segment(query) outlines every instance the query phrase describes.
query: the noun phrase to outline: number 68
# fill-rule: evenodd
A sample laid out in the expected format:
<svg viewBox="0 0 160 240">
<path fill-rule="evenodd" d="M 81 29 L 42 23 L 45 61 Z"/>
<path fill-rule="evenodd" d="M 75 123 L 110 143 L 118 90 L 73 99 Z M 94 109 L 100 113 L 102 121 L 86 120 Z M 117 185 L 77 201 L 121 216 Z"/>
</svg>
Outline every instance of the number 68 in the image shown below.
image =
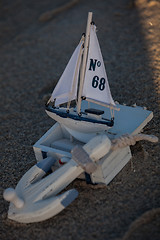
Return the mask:
<svg viewBox="0 0 160 240">
<path fill-rule="evenodd" d="M 92 82 L 92 86 L 93 88 L 97 88 L 98 86 L 99 90 L 103 91 L 105 88 L 105 78 L 101 78 L 100 80 L 98 76 L 94 76 Z"/>
</svg>

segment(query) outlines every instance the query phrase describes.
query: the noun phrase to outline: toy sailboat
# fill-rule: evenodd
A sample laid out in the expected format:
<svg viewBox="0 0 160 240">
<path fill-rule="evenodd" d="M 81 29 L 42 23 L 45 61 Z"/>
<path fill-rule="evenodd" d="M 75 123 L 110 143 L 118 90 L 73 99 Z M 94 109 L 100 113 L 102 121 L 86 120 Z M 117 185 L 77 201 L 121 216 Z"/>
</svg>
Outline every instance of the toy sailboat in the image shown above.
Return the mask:
<svg viewBox="0 0 160 240">
<path fill-rule="evenodd" d="M 107 107 L 111 109 L 111 112 L 118 109 L 115 104 L 112 98 L 108 82 L 104 64 L 100 48 L 96 34 L 96 27 L 92 21 L 92 13 L 89 11 L 85 38 L 84 35 L 75 50 L 63 73 L 52 94 L 46 106 L 46 111 L 49 116 L 64 126 L 65 128 L 72 136 L 81 141 L 86 142 L 88 141 L 88 137 L 90 134 L 93 138 L 98 133 L 106 131 L 114 125 L 114 118 L 112 114 L 111 119 L 106 119 L 104 116 L 104 111 L 99 109 L 87 108 L 82 113 L 81 108 L 82 101 L 94 102 L 99 105 Z M 70 107 L 71 101 L 76 101 L 76 107 L 72 108 Z M 62 104 L 66 104 L 66 107 L 59 106 Z M 54 103 L 54 106 L 53 106 L 49 103 Z"/>
<path fill-rule="evenodd" d="M 46 106 L 46 111 L 48 115 L 57 121 L 35 144 L 33 147 L 36 159 L 38 163 L 28 170 L 20 180 L 15 189 L 11 188 L 6 189 L 3 194 L 4 199 L 10 202 L 8 214 L 8 218 L 18 222 L 27 223 L 43 221 L 54 216 L 67 207 L 78 195 L 77 190 L 73 189 L 61 192 L 75 179 L 78 178 L 86 179 L 87 183 L 97 184 L 101 183 L 105 185 L 109 184 L 128 162 L 132 156 L 129 145 L 134 145 L 136 141 L 145 140 L 156 142 L 158 141 L 157 137 L 140 134 L 145 126 L 153 117 L 153 113 L 143 108 L 137 106 L 131 107 L 123 105 L 116 106 L 111 95 L 102 57 L 96 34 L 96 28 L 92 21 L 92 13 L 89 12 L 85 41 L 83 37 L 73 54 L 63 74 L 53 92 L 51 97 Z M 121 109 L 115 112 L 115 123 L 113 116 L 108 121 L 109 109 L 112 111 Z M 76 102 L 76 108 L 70 107 L 72 101 Z M 91 109 L 87 107 L 89 101 Z M 54 101 L 54 106 L 50 103 Z M 68 105 L 62 107 L 64 103 Z"/>
</svg>

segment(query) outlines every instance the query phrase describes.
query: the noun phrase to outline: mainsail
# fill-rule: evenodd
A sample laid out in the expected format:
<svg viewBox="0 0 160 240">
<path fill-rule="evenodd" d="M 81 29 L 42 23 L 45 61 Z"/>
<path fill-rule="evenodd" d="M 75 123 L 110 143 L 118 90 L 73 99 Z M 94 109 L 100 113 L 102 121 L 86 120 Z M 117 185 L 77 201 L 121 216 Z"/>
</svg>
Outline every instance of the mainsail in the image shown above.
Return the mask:
<svg viewBox="0 0 160 240">
<path fill-rule="evenodd" d="M 89 48 L 85 75 L 83 88 L 82 95 L 83 96 L 91 100 L 94 100 L 100 103 L 104 103 L 108 105 L 112 105 L 115 106 L 115 104 L 112 98 L 108 82 L 104 64 L 98 40 L 96 34 L 96 27 L 95 25 L 91 25 L 90 33 Z"/>
<path fill-rule="evenodd" d="M 53 92 L 50 100 L 53 102 L 55 101 L 55 106 L 71 101 L 77 98 L 77 89 L 79 73 L 80 63 L 82 52 L 82 47 L 83 41 L 81 40 L 80 42 L 73 53 L 64 71 Z"/>
</svg>

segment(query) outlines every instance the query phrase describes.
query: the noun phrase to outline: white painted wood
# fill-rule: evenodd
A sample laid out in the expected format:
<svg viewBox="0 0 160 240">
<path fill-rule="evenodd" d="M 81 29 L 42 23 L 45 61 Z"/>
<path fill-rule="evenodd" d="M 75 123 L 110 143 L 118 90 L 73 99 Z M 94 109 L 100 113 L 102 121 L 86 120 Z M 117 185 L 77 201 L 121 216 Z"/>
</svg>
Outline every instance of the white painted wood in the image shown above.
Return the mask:
<svg viewBox="0 0 160 240">
<path fill-rule="evenodd" d="M 10 203 L 14 204 L 15 207 L 19 209 L 23 207 L 24 205 L 24 201 L 17 195 L 15 190 L 13 188 L 9 188 L 5 190 L 3 194 L 4 199 L 7 201 L 12 202 Z"/>
<path fill-rule="evenodd" d="M 140 107 L 130 107 L 122 105 L 119 105 L 120 109 L 120 111 L 119 112 L 115 112 L 116 116 L 115 124 L 112 129 L 108 130 L 110 131 L 105 132 L 110 139 L 114 139 L 121 136 L 122 135 L 127 134 L 131 134 L 131 135 L 139 133 L 147 123 L 151 120 L 153 116 L 152 112 Z M 122 160 L 125 159 L 124 162 L 125 164 L 126 158 L 128 162 L 129 161 L 131 157 L 130 153 L 129 152 L 127 156 L 124 155 L 124 149 L 119 149 L 118 152 L 114 151 L 111 152 L 103 158 L 103 162 L 101 159 L 100 161 L 99 166 L 95 173 L 91 174 L 92 181 L 96 183 L 101 182 L 108 183 L 109 180 L 105 180 L 106 176 L 105 173 L 105 169 L 109 169 L 110 173 L 110 176 L 106 179 L 111 179 L 110 181 L 116 176 L 111 172 L 115 169 L 114 168 L 118 169 L 118 165 L 120 165 Z M 90 108 L 93 108 L 100 109 L 105 111 L 104 116 L 105 117 L 107 118 L 110 113 L 108 109 L 98 105 L 91 103 L 90 104 Z M 88 104 L 85 100 L 82 103 L 82 110 L 86 108 L 87 108 Z M 87 135 L 88 139 L 92 139 L 95 135 Z M 110 165 L 110 161 L 113 161 L 113 163 L 109 168 L 108 166 Z M 76 133 L 79 134 L 81 138 L 83 138 L 83 134 L 81 137 L 81 133 Z M 61 129 L 65 128 L 59 125 Z M 53 136 L 54 134 L 54 129 L 52 132 Z M 58 151 L 58 149 L 57 149 L 53 151 Z M 38 147 L 42 147 L 43 143 L 42 145 Z M 75 141 L 74 139 L 73 137 L 73 141 Z M 120 172 L 121 168 L 119 168 Z"/>
<path fill-rule="evenodd" d="M 106 136 L 108 135 L 100 135 L 92 139 L 86 144 L 85 144 L 83 148 L 84 148 L 84 150 L 88 153 L 90 157 L 93 161 L 97 161 L 98 160 L 104 156 L 108 153 L 111 147 L 111 143 L 108 137 Z"/>
<path fill-rule="evenodd" d="M 39 161 L 43 160 L 43 157 L 41 147 L 40 149 L 38 145 L 38 147 L 33 146 L 34 153 L 37 161 Z"/>
<path fill-rule="evenodd" d="M 71 154 L 68 149 L 66 152 L 64 149 L 63 143 L 62 143 L 60 148 L 56 147 L 55 149 L 54 146 L 54 142 L 64 139 L 64 141 L 69 141 L 71 142 L 69 133 L 65 130 L 63 126 L 62 126 L 58 123 L 56 123 L 34 144 L 33 148 L 36 158 L 37 161 L 39 161 L 43 159 L 42 151 L 47 153 L 47 156 L 51 156 L 55 158 L 59 159 L 62 157 L 67 157 L 71 158 Z M 82 144 L 77 142 L 73 144 Z"/>
<path fill-rule="evenodd" d="M 125 160 L 124 159 L 128 161 L 125 164 L 130 160 L 132 156 L 129 147 L 124 147 L 126 148 L 115 150 L 117 151 L 111 151 L 101 159 L 98 163 L 99 166 L 95 172 L 91 174 L 91 178 L 93 183 L 102 183 L 109 184 L 109 183 L 118 173 L 122 168 L 121 165 L 121 161 Z M 119 170 L 116 172 L 115 169 Z M 119 166 L 119 169 L 118 168 Z"/>
<path fill-rule="evenodd" d="M 71 100 L 71 94 L 72 96 L 73 94 L 74 89 L 76 89 L 74 101 L 77 97 L 78 82 L 79 76 L 79 72 L 82 58 L 83 48 L 84 41 L 84 37 L 83 35 L 80 41 L 81 43 L 82 41 L 81 48 L 79 55 L 77 64 L 75 72 L 74 79 L 72 87 L 72 90 L 70 94 L 69 93 L 70 97 L 69 95 L 69 100 L 67 104 L 67 109 L 68 111 L 71 103 L 72 98 Z"/>
<path fill-rule="evenodd" d="M 115 111 L 115 117 L 114 126 L 111 128 L 107 126 L 101 124 L 89 123 L 85 123 L 81 121 L 72 120 L 68 118 L 63 119 L 58 116 L 56 116 L 57 121 L 61 123 L 61 127 L 63 124 L 65 128 L 74 138 L 85 143 L 86 143 L 98 134 L 105 132 L 109 134 L 110 134 L 110 138 L 116 138 L 122 135 L 127 133 L 130 134 L 135 134 L 140 132 L 144 127 L 153 117 L 153 113 L 144 109 L 140 107 L 130 107 L 122 105 L 117 105 L 118 108 L 120 108 L 120 111 Z M 105 118 L 110 119 L 111 117 L 110 110 L 107 108 L 94 103 L 90 103 L 90 108 L 94 108 L 96 109 L 103 110 L 104 111 L 103 118 Z M 88 102 L 86 101 L 82 101 L 81 109 L 83 113 L 87 107 L 88 109 Z M 52 115 L 52 112 L 47 114 Z"/>
<path fill-rule="evenodd" d="M 121 158 L 119 158 L 119 160 L 115 165 L 110 173 L 105 177 L 105 182 L 107 186 L 113 179 L 122 169 L 129 161 L 130 160 L 132 156 L 131 155 L 130 150 L 126 153 L 128 154 L 123 154 L 125 155 Z"/>
<path fill-rule="evenodd" d="M 50 175 L 45 176 L 45 172 L 43 168 L 43 164 L 38 164 L 32 167 L 21 179 L 17 185 L 15 191 L 15 195 L 20 199 L 24 200 L 24 207 L 18 208 L 11 202 L 9 207 L 8 218 L 20 222 L 27 223 L 41 221 L 45 220 L 55 215 L 65 208 L 69 203 L 73 201 L 78 194 L 76 190 L 71 190 L 64 193 L 60 195 L 56 195 L 60 192 L 85 170 L 77 164 L 72 158 L 71 160 L 62 167 L 61 167 Z M 84 146 L 84 150 L 86 151 L 93 161 L 98 161 L 99 157 L 105 155 L 109 151 L 111 146 L 110 141 L 106 135 L 97 136 Z M 43 162 L 48 160 L 44 159 Z M 52 163 L 52 161 L 49 162 Z"/>
<path fill-rule="evenodd" d="M 110 109 L 112 109 L 118 111 L 121 109 L 113 105 L 101 102 L 99 102 L 96 100 L 90 98 L 86 98 L 86 101 L 91 102 L 97 104 L 99 103 L 99 105 L 106 107 Z"/>
<path fill-rule="evenodd" d="M 86 29 L 86 33 L 84 47 L 83 59 L 82 64 L 80 75 L 80 84 L 79 88 L 78 97 L 77 109 L 78 113 L 80 113 L 81 107 L 81 99 L 83 86 L 84 78 L 85 71 L 86 67 L 86 63 L 88 50 L 89 40 L 90 30 L 92 18 L 92 12 L 89 12 L 88 15 L 87 25 Z"/>
<path fill-rule="evenodd" d="M 78 194 L 76 190 L 71 190 L 66 192 L 61 195 L 55 196 L 71 182 L 82 174 L 84 170 L 72 159 L 53 173 L 45 177 L 45 172 L 36 165 L 31 168 L 22 178 L 15 189 L 16 196 L 25 203 L 23 207 L 19 208 L 15 207 L 13 203 L 10 204 L 8 215 L 9 218 L 20 222 L 33 222 L 42 221 L 57 214 L 76 198 Z M 116 124 L 112 132 L 105 135 L 99 135 L 83 146 L 84 149 L 89 155 L 93 161 L 99 160 L 98 167 L 96 171 L 90 175 L 93 182 L 96 183 L 102 183 L 109 184 L 113 179 L 127 163 L 131 158 L 130 148 L 126 147 L 122 149 L 112 150 L 110 141 L 107 137 L 107 135 L 112 139 L 127 132 L 131 134 L 141 131 L 142 129 L 152 117 L 152 113 L 141 108 L 135 108 L 123 106 L 120 105 L 121 110 L 121 114 L 117 116 L 120 118 L 119 125 Z M 42 159 L 42 151 L 46 152 L 47 156 L 51 156 L 58 160 L 61 157 L 67 157 L 71 158 L 71 153 L 68 151 L 71 149 L 71 145 L 77 143 L 74 138 L 70 138 L 70 136 L 64 128 L 60 124 L 56 123 L 48 132 L 41 137 L 34 146 L 34 150 L 38 162 Z M 69 143 L 70 148 L 64 151 L 59 148 L 63 148 L 64 142 Z M 57 148 L 52 148 L 53 145 L 58 143 Z M 137 117 L 135 121 L 134 113 Z M 126 128 L 122 125 L 126 124 Z M 46 159 L 42 160 L 46 161 Z"/>
<path fill-rule="evenodd" d="M 115 115 L 114 126 L 107 131 L 109 138 L 113 139 L 118 137 L 124 134 L 138 134 L 147 124 L 153 117 L 153 112 L 147 110 L 141 107 L 135 106 L 137 107 L 133 107 L 121 105 L 120 104 L 116 106 L 121 109 L 119 110 L 121 111 L 115 111 Z M 104 112 L 103 118 L 110 118 L 110 111 L 109 109 L 94 103 L 90 103 L 90 108 L 93 108 L 101 110 L 105 111 Z M 82 111 L 84 111 L 87 107 L 88 109 L 88 105 L 87 101 L 82 101 Z"/>
<path fill-rule="evenodd" d="M 63 118 L 58 115 L 57 114 L 46 110 L 46 112 L 49 116 L 55 120 L 60 123 L 61 126 L 65 126 L 64 127 L 68 132 L 71 135 L 76 139 L 83 142 L 84 143 L 86 143 L 98 134 L 100 134 L 107 130 L 111 128 L 111 127 L 104 124 L 95 123 L 87 121 L 78 121 L 74 119 L 70 118 Z M 97 119 L 98 120 L 103 120 L 98 118 L 100 117 L 95 115 L 94 117 L 92 115 L 92 120 L 93 118 Z M 77 116 L 77 112 L 72 112 L 70 111 L 71 114 L 75 115 L 75 117 Z M 89 115 L 85 115 L 82 117 L 89 118 Z"/>
<path fill-rule="evenodd" d="M 84 145 L 79 142 L 75 140 L 73 143 L 70 139 L 63 139 L 65 138 L 58 140 L 51 143 L 51 147 L 55 149 L 61 149 L 63 151 L 71 152 L 71 151 L 74 147 L 76 145 Z"/>
</svg>

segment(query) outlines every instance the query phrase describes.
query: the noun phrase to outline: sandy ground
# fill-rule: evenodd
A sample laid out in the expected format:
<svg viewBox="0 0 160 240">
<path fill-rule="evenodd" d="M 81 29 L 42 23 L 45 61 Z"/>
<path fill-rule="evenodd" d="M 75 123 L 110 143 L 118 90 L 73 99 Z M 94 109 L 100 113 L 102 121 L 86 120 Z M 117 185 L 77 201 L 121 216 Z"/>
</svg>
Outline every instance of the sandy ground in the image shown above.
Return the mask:
<svg viewBox="0 0 160 240">
<path fill-rule="evenodd" d="M 50 10 L 54 10 L 66 4 L 68 0 L 41 0 L 37 1 L 27 0 L 1 0 L 0 5 L 0 117 L 0 159 L 1 163 L 0 174 L 1 178 L 0 205 L 0 239 L 14 240 L 23 239 L 39 239 L 43 240 L 58 239 L 130 239 L 155 239 L 160 239 L 160 186 L 159 171 L 160 167 L 159 144 L 154 144 L 143 142 L 132 148 L 133 158 L 125 167 L 106 188 L 95 189 L 84 182 L 75 181 L 70 185 L 79 191 L 79 197 L 65 210 L 58 215 L 44 222 L 32 224 L 19 224 L 7 219 L 8 203 L 3 200 L 2 193 L 4 189 L 11 186 L 15 187 L 21 177 L 36 162 L 33 151 L 32 146 L 53 124 L 52 120 L 48 118 L 44 111 L 44 100 L 51 91 L 62 72 L 78 41 L 85 29 L 88 11 L 93 11 L 95 21 L 99 30 L 98 35 L 103 54 L 113 98 L 121 103 L 129 105 L 136 103 L 141 106 L 145 106 L 154 113 L 154 118 L 145 129 L 145 133 L 159 135 L 160 122 L 159 118 L 160 70 L 160 43 L 159 39 L 160 31 L 160 5 L 159 1 L 138 0 L 133 2 L 128 0 L 99 0 L 78 1 L 73 7 L 58 13 L 50 21 L 40 22 L 39 18 L 44 13 Z"/>
</svg>

